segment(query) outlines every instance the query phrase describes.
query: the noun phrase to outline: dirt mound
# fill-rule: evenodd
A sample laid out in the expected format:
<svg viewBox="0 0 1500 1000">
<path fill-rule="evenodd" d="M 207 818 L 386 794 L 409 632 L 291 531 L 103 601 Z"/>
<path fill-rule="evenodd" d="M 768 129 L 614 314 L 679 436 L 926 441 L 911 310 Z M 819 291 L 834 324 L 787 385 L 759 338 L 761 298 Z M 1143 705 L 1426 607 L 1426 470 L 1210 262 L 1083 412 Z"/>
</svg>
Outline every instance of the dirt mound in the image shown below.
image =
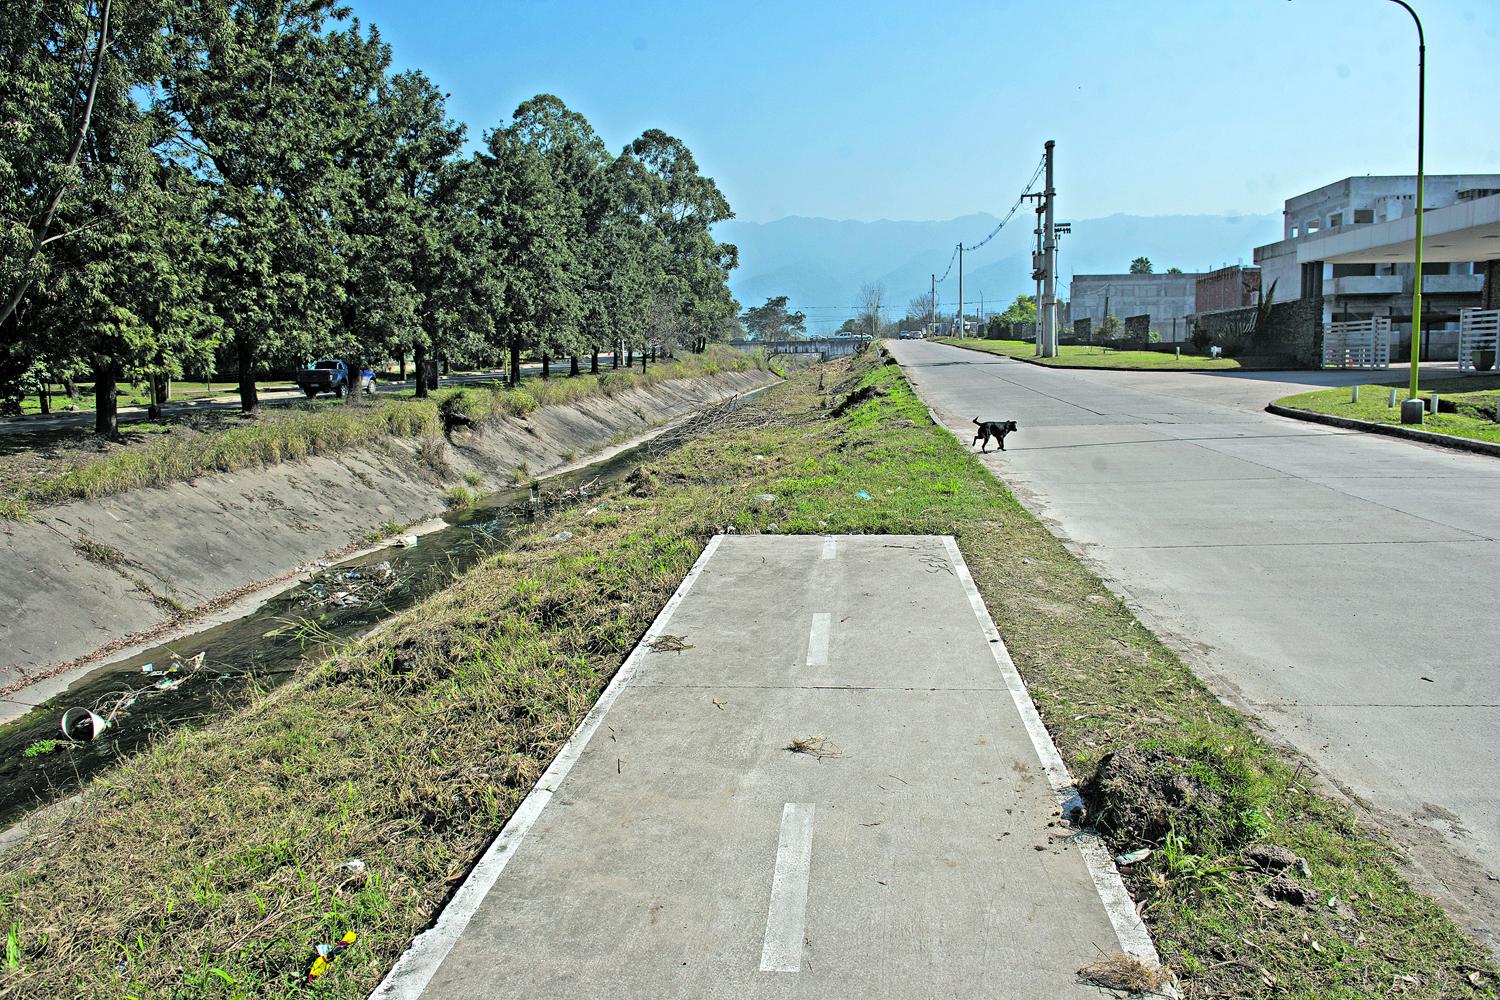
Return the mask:
<svg viewBox="0 0 1500 1000">
<path fill-rule="evenodd" d="M 631 495 L 638 497 L 653 497 L 659 488 L 659 481 L 655 475 L 650 469 L 643 465 L 638 467 L 626 477 Z"/>
<path fill-rule="evenodd" d="M 1107 755 L 1081 791 L 1087 803 L 1089 820 L 1105 833 L 1133 843 L 1160 843 L 1171 829 L 1183 834 L 1212 825 L 1223 806 L 1221 797 L 1192 773 L 1190 761 L 1167 752 L 1128 747 Z"/>
<path fill-rule="evenodd" d="M 882 385 L 866 385 L 855 390 L 847 396 L 829 412 L 829 417 L 838 418 L 848 411 L 872 398 L 888 396 L 890 392 Z"/>
</svg>

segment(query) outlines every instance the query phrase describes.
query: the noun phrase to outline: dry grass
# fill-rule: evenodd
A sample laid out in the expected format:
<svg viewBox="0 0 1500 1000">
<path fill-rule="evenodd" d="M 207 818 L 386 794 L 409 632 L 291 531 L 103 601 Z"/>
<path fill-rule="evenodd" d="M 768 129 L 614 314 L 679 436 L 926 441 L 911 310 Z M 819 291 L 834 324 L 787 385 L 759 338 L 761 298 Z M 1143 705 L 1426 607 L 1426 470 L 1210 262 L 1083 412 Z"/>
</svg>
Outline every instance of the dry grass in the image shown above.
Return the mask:
<svg viewBox="0 0 1500 1000">
<path fill-rule="evenodd" d="M 1171 979 L 1166 971 L 1158 966 L 1151 966 L 1132 956 L 1116 954 L 1085 965 L 1078 970 L 1079 977 L 1085 983 L 1103 988 L 1137 995 L 1157 992 Z"/>
<path fill-rule="evenodd" d="M 818 735 L 793 739 L 784 749 L 795 754 L 803 754 L 814 757 L 818 760 L 843 757 L 844 753 L 838 744 L 824 736 Z"/>
</svg>

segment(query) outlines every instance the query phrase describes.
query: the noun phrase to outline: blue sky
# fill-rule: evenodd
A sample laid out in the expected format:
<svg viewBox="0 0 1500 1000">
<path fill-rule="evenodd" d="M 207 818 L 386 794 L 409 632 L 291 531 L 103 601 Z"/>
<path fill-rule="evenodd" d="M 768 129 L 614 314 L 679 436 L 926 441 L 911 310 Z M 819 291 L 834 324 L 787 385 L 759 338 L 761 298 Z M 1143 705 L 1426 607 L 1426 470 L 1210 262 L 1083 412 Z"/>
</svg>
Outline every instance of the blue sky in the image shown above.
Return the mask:
<svg viewBox="0 0 1500 1000">
<path fill-rule="evenodd" d="M 740 218 L 764 222 L 792 214 L 858 219 L 942 219 L 979 210 L 1003 213 L 1026 180 L 1046 138 L 1057 139 L 1062 217 L 1143 214 L 1277 212 L 1283 198 L 1352 174 L 1414 172 L 1416 34 L 1405 12 L 1387 0 L 1054 0 L 832 3 L 605 0 L 350 0 L 357 15 L 380 26 L 401 67 L 420 67 L 451 95 L 451 109 L 478 137 L 535 92 L 553 92 L 586 115 L 614 150 L 648 127 L 660 127 L 684 139 L 725 191 Z M 1415 0 L 1428 34 L 1427 168 L 1431 173 L 1500 172 L 1500 0 Z"/>
</svg>

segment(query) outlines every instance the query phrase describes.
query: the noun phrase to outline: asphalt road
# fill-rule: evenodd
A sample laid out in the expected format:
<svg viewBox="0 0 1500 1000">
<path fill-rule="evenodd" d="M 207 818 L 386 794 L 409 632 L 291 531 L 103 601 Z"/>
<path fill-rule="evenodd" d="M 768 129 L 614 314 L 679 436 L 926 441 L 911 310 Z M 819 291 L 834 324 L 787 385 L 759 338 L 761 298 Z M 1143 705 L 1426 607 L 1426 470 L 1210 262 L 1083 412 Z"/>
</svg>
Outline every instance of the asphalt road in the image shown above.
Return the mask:
<svg viewBox="0 0 1500 1000">
<path fill-rule="evenodd" d="M 1179 649 L 1221 695 L 1249 708 L 1356 801 L 1367 806 L 1410 849 L 1416 873 L 1461 921 L 1494 946 L 1500 916 L 1500 798 L 1500 460 L 1268 415 L 1261 408 L 1277 396 L 1368 379 L 1368 373 L 1165 373 L 1053 370 L 937 344 L 896 342 L 892 349 L 924 399 L 967 442 L 973 417 L 1017 420 L 1020 428 L 987 462 L 1021 499 L 1135 605 L 1144 620 Z"/>
<path fill-rule="evenodd" d="M 1100 995 L 1075 977 L 1080 966 L 1124 947 L 1154 955 L 1106 854 L 1053 825 L 1059 801 L 1030 728 L 1010 663 L 950 539 L 906 536 L 819 537 L 727 536 L 715 540 L 579 731 L 445 910 L 374 995 L 382 1000 L 537 998 L 893 998 L 903 1000 L 989 996 L 1042 1000 Z M 652 651 L 652 637 L 678 635 L 685 649 Z M 797 754 L 788 745 L 811 736 L 826 739 Z"/>
</svg>

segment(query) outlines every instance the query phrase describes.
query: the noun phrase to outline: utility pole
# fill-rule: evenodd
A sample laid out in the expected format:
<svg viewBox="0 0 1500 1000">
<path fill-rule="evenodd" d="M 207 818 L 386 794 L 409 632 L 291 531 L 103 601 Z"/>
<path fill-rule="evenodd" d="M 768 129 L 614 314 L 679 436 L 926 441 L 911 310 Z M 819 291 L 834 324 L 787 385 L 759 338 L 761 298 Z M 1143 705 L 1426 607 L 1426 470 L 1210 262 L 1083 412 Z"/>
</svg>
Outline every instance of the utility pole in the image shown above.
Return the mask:
<svg viewBox="0 0 1500 1000">
<path fill-rule="evenodd" d="M 958 246 L 958 324 L 959 330 L 958 334 L 961 339 L 965 336 L 964 314 L 963 275 L 963 257 L 964 249 L 961 242 Z"/>
<path fill-rule="evenodd" d="M 1048 140 L 1045 145 L 1045 186 L 1044 195 L 1045 215 L 1043 239 L 1044 273 L 1043 298 L 1041 303 L 1042 321 L 1042 333 L 1045 344 L 1043 357 L 1057 357 L 1056 306 L 1056 264 L 1057 244 L 1054 229 L 1055 200 L 1054 171 L 1054 140 Z"/>
<path fill-rule="evenodd" d="M 929 295 L 928 326 L 927 332 L 930 337 L 934 332 L 936 300 L 936 284 L 935 273 L 930 273 L 930 293 Z"/>
<path fill-rule="evenodd" d="M 1041 319 L 1042 273 L 1043 264 L 1042 251 L 1042 218 L 1043 208 L 1041 201 L 1043 194 L 1026 194 L 1022 198 L 1037 201 L 1036 210 L 1037 219 L 1034 228 L 1036 244 L 1033 256 L 1033 271 L 1032 276 L 1036 284 L 1034 300 L 1035 315 L 1033 336 L 1035 356 L 1042 356 L 1044 343 L 1042 334 Z"/>
</svg>

